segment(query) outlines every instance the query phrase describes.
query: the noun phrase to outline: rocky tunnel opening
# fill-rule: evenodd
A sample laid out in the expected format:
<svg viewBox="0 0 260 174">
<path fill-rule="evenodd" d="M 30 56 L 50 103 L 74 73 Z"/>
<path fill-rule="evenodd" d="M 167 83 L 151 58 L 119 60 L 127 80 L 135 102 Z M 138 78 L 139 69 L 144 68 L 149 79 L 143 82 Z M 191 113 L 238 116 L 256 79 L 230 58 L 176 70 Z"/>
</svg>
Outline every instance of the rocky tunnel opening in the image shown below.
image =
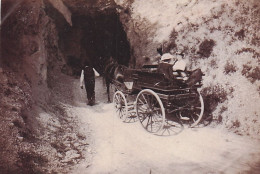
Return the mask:
<svg viewBox="0 0 260 174">
<path fill-rule="evenodd" d="M 56 129 L 49 135 L 49 129 L 45 127 L 45 123 L 40 120 L 42 116 L 48 118 L 57 120 L 61 126 L 57 131 L 63 130 L 65 134 L 69 134 L 63 127 L 67 124 L 66 117 L 66 109 L 58 102 L 62 101 L 67 104 L 74 104 L 73 98 L 74 84 L 67 81 L 72 80 L 78 81 L 63 74 L 79 77 L 83 65 L 87 63 L 95 67 L 102 75 L 106 60 L 111 57 L 116 60 L 119 64 L 128 65 L 130 60 L 130 46 L 118 13 L 115 7 L 110 7 L 106 9 L 100 9 L 107 1 L 63 0 L 65 1 L 47 0 L 41 0 L 37 1 L 33 0 L 4 0 L 1 2 L 2 8 L 1 15 L 2 19 L 1 23 L 0 78 L 0 111 L 3 116 L 0 120 L 1 133 L 0 140 L 0 149 L 3 149 L 0 156 L 0 163 L 5 165 L 0 167 L 3 173 L 35 173 L 42 164 L 34 163 L 34 158 L 42 157 L 41 153 L 37 151 L 36 147 L 41 141 L 53 143 L 49 141 L 52 135 L 57 135 Z M 51 3 L 57 3 L 60 2 L 64 3 L 71 13 L 71 25 L 63 14 Z M 27 150 L 28 141 L 37 141 L 30 144 L 30 150 Z M 73 5 L 79 3 L 79 7 L 71 9 Z M 37 137 L 41 137 L 48 134 L 44 140 Z M 15 146 L 18 141 L 20 146 Z M 51 145 L 45 145 L 52 149 Z M 28 170 L 28 163 L 31 167 Z M 37 154 L 34 156 L 29 156 L 32 154 Z M 21 164 L 19 167 L 15 164 Z M 95 8 L 91 7 L 95 4 Z M 82 9 L 79 13 L 78 9 Z"/>
<path fill-rule="evenodd" d="M 5 76 L 10 75 L 6 72 L 12 72 L 12 80 L 19 81 L 13 84 L 22 84 L 26 82 L 28 89 L 26 88 L 31 97 L 30 101 L 44 102 L 51 98 L 50 94 L 62 73 L 73 76 L 79 76 L 83 66 L 87 64 L 91 65 L 102 75 L 108 59 L 112 58 L 120 64 L 128 66 L 131 58 L 130 47 L 126 33 L 120 19 L 118 8 L 114 1 L 110 0 L 91 1 L 79 0 L 66 0 L 62 1 L 48 0 L 34 1 L 36 0 L 23 0 L 25 1 L 13 0 L 11 1 L 5 0 L 2 3 L 1 40 L 1 49 L 0 70 Z M 21 85 L 22 90 L 26 85 Z M 9 82 L 7 80 L 7 89 Z"/>
<path fill-rule="evenodd" d="M 104 69 L 105 64 L 110 57 L 116 60 L 119 64 L 128 65 L 130 58 L 130 46 L 125 32 L 123 26 L 121 22 L 118 14 L 115 8 L 110 8 L 107 10 L 102 10 L 96 9 L 89 12 L 81 13 L 73 13 L 73 10 L 71 16 L 72 26 L 67 22 L 65 20 L 63 16 L 55 9 L 51 5 L 47 5 L 46 11 L 52 19 L 53 18 L 56 24 L 58 35 L 58 42 L 59 48 L 63 55 L 66 63 L 62 68 L 62 72 L 71 75 L 79 75 L 83 65 L 90 65 L 94 67 L 98 72 L 102 74 Z M 85 11 L 88 11 L 87 7 Z"/>
</svg>

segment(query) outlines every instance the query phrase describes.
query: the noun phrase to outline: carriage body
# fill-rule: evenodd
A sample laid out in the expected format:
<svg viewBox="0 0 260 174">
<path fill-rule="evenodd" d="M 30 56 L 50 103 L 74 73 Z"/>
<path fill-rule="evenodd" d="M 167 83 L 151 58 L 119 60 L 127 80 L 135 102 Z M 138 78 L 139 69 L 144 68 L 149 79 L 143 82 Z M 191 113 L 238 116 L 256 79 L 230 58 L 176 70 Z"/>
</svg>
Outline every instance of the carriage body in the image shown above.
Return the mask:
<svg viewBox="0 0 260 174">
<path fill-rule="evenodd" d="M 201 78 L 191 85 L 189 83 L 192 79 L 184 80 L 180 76 L 176 75 L 173 79 L 169 79 L 165 74 L 158 72 L 158 65 L 147 65 L 140 69 L 129 69 L 131 68 L 124 69 L 123 78 L 119 79 L 114 79 L 113 83 L 118 91 L 126 97 L 130 95 L 137 95 L 135 102 L 134 102 L 136 114 L 143 127 L 149 132 L 154 133 L 165 131 L 164 128 L 170 128 L 174 122 L 184 123 L 189 125 L 189 127 L 194 127 L 198 124 L 202 117 L 204 109 L 204 105 L 203 100 L 198 90 L 202 85 Z M 187 70 L 186 74 L 191 78 L 193 72 Z M 124 115 L 124 119 L 128 118 Z M 128 103 L 127 99 L 124 100 Z"/>
<path fill-rule="evenodd" d="M 132 95 L 137 94 L 144 89 L 150 89 L 157 93 L 162 100 L 168 103 L 173 100 L 176 99 L 188 98 L 199 88 L 202 86 L 201 79 L 191 86 L 190 86 L 182 79 L 178 76 L 174 79 L 170 80 L 166 78 L 164 74 L 157 71 L 158 65 L 147 65 L 140 69 L 132 69 L 128 68 L 124 70 L 123 74 L 123 78 L 119 79 L 114 79 L 113 84 L 115 85 L 116 89 L 122 91 L 123 93 Z M 187 70 L 188 78 L 192 72 Z M 168 104 L 164 105 L 167 106 Z"/>
</svg>

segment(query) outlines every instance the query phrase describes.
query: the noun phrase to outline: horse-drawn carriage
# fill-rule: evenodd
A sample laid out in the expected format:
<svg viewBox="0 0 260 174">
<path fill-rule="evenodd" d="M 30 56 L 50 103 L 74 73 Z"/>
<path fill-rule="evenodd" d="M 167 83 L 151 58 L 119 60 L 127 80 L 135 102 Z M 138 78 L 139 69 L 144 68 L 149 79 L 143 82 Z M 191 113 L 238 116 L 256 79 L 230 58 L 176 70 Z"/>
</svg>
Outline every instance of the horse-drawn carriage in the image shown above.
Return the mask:
<svg viewBox="0 0 260 174">
<path fill-rule="evenodd" d="M 119 117 L 121 119 L 125 122 L 135 121 L 139 120 L 144 129 L 151 133 L 162 135 L 169 135 L 178 133 L 182 129 L 184 124 L 190 127 L 196 127 L 202 118 L 204 110 L 204 106 L 203 99 L 198 90 L 202 85 L 201 81 L 203 73 L 199 70 L 192 71 L 186 71 L 188 79 L 184 80 L 178 73 L 169 79 L 166 73 L 163 72 L 158 65 L 146 65 L 139 69 L 132 69 L 119 65 L 113 69 L 114 78 L 111 78 L 111 83 L 115 86 L 116 92 L 114 93 L 113 100 L 114 106 Z"/>
</svg>

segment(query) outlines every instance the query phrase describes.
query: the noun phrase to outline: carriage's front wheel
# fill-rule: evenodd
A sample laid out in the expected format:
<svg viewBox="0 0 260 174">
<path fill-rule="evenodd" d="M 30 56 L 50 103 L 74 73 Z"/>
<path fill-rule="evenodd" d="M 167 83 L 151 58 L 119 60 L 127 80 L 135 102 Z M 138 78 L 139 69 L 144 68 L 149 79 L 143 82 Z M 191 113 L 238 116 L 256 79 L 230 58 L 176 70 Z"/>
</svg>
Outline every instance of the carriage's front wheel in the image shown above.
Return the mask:
<svg viewBox="0 0 260 174">
<path fill-rule="evenodd" d="M 149 89 L 144 89 L 137 95 L 136 102 L 136 112 L 138 117 L 141 124 L 148 132 L 152 133 L 156 133 L 161 130 L 161 129 L 164 125 L 165 121 L 165 110 L 162 102 L 158 95 L 153 91 Z"/>
<path fill-rule="evenodd" d="M 116 110 L 116 112 L 118 116 L 121 120 L 125 121 L 126 117 L 127 119 L 128 113 L 128 108 L 127 101 L 124 94 L 120 91 L 116 91 L 113 97 L 113 100 L 114 106 Z"/>
</svg>

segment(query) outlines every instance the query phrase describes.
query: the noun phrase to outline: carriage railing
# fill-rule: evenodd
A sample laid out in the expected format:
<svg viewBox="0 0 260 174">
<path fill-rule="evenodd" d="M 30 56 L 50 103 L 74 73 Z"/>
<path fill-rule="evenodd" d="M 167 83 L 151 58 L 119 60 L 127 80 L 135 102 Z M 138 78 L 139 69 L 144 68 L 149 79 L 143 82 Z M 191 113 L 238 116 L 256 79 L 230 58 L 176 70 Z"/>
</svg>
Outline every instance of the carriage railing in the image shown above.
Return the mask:
<svg viewBox="0 0 260 174">
<path fill-rule="evenodd" d="M 168 90 L 177 89 L 181 89 L 189 87 L 192 87 L 188 85 L 184 79 L 172 78 L 170 79 L 165 76 L 165 74 L 156 72 L 142 71 L 137 71 L 137 75 L 136 76 L 138 77 L 137 84 L 138 86 L 142 86 L 143 89 L 152 87 L 154 89 L 158 89 L 166 91 Z M 198 88 L 202 86 L 202 84 L 201 79 L 191 86 Z M 187 72 L 188 76 L 188 78 L 191 72 Z"/>
<path fill-rule="evenodd" d="M 170 79 L 166 78 L 165 74 L 157 72 L 158 65 L 145 65 L 140 69 L 131 69 L 129 68 L 124 70 L 124 76 L 123 80 L 119 80 L 115 79 L 114 78 L 113 83 L 118 90 L 121 90 L 129 94 L 133 93 L 138 92 L 143 89 L 150 89 L 155 91 L 155 92 L 160 94 L 162 98 L 166 98 L 166 96 L 177 96 L 182 98 L 186 96 L 187 90 L 194 88 L 196 89 L 202 86 L 201 80 L 199 81 L 195 84 L 191 86 L 187 85 L 184 80 L 180 79 Z M 192 71 L 184 71 L 187 73 L 188 77 L 191 75 Z"/>
</svg>

